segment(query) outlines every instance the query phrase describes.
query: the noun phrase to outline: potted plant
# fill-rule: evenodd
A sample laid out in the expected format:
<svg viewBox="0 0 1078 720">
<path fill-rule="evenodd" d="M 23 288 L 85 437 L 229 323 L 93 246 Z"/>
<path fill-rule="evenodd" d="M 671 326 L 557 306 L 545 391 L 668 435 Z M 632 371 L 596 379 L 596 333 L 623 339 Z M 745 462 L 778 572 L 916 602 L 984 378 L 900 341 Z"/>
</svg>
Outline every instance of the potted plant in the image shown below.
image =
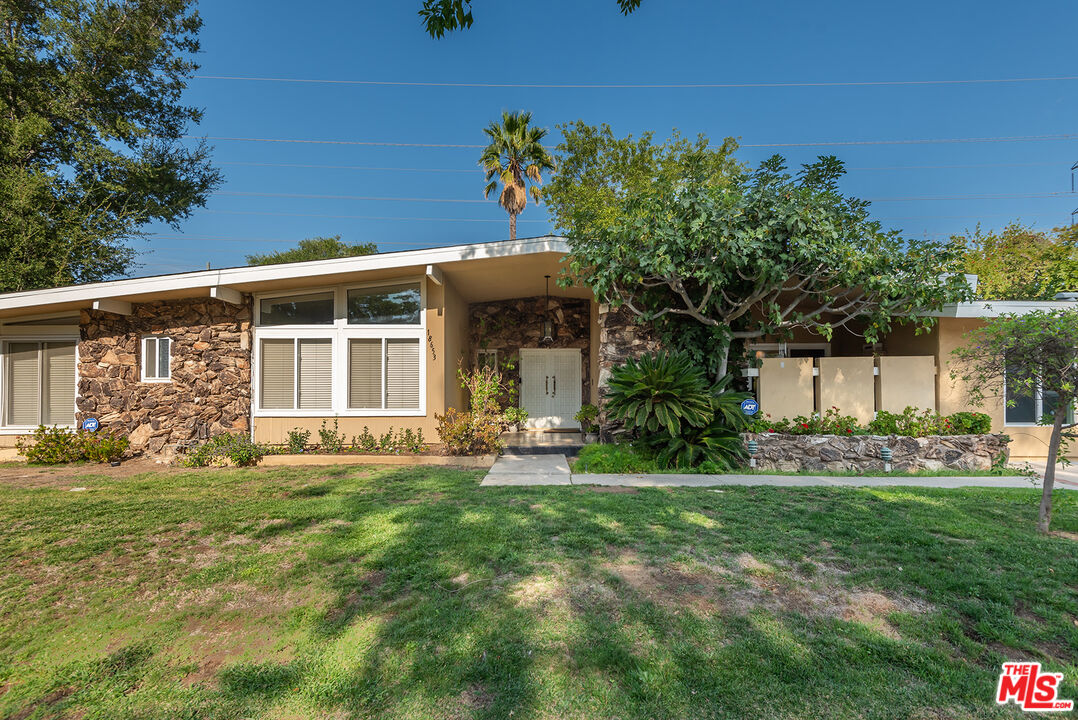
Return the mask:
<svg viewBox="0 0 1078 720">
<path fill-rule="evenodd" d="M 573 418 L 580 423 L 585 442 L 590 444 L 598 442 L 598 435 L 599 427 L 596 423 L 599 413 L 599 409 L 594 405 L 585 403 Z"/>
<path fill-rule="evenodd" d="M 503 416 L 507 431 L 512 432 L 516 432 L 525 425 L 529 413 L 523 408 L 511 406 L 504 410 Z"/>
</svg>

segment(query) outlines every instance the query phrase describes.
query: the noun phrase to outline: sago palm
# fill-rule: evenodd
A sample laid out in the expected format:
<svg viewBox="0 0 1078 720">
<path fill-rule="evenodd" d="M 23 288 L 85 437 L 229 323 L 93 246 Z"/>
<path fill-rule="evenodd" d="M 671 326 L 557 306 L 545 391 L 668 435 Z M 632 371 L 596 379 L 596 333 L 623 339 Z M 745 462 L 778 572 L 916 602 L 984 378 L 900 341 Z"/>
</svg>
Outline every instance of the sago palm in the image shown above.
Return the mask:
<svg viewBox="0 0 1078 720">
<path fill-rule="evenodd" d="M 516 218 L 526 208 L 528 193 L 537 204 L 541 199 L 542 172 L 554 169 L 553 159 L 541 143 L 548 129 L 531 127 L 531 112 L 503 112 L 501 122 L 492 122 L 484 131 L 490 139 L 489 145 L 483 150 L 479 163 L 484 170 L 487 183 L 483 197 L 488 197 L 501 183 L 502 189 L 497 202 L 510 215 L 510 239 L 516 239 Z M 532 183 L 529 188 L 527 181 Z"/>
</svg>

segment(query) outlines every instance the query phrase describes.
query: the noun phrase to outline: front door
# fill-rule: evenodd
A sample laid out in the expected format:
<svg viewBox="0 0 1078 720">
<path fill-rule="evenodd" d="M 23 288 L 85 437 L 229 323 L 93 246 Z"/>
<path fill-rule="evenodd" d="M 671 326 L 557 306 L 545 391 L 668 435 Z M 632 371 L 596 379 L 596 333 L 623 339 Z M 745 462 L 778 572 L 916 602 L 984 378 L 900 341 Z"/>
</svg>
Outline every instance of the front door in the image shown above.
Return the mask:
<svg viewBox="0 0 1078 720">
<path fill-rule="evenodd" d="M 520 349 L 521 405 L 528 413 L 527 427 L 534 429 L 548 429 L 579 428 L 579 423 L 573 419 L 582 405 L 581 351 L 577 349 Z"/>
</svg>

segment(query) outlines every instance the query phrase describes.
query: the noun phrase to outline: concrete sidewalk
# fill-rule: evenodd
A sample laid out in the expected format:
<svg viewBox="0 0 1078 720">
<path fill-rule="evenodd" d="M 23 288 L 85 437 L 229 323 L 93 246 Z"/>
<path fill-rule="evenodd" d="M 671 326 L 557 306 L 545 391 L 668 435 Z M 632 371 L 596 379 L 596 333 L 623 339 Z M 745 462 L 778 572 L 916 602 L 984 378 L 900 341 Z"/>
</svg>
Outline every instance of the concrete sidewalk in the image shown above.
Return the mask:
<svg viewBox="0 0 1078 720">
<path fill-rule="evenodd" d="M 933 488 L 987 487 L 992 488 L 1040 488 L 1040 479 L 1033 483 L 1025 476 L 937 477 L 883 476 L 832 476 L 739 474 L 572 474 L 565 455 L 511 455 L 499 457 L 480 485 L 485 486 L 585 485 L 603 486 L 656 487 L 702 487 L 726 485 L 747 486 L 818 487 L 820 486 L 851 487 L 903 486 Z M 1070 479 L 1071 471 L 1065 474 L 1060 472 L 1055 486 L 1060 489 L 1078 490 L 1078 483 Z"/>
</svg>

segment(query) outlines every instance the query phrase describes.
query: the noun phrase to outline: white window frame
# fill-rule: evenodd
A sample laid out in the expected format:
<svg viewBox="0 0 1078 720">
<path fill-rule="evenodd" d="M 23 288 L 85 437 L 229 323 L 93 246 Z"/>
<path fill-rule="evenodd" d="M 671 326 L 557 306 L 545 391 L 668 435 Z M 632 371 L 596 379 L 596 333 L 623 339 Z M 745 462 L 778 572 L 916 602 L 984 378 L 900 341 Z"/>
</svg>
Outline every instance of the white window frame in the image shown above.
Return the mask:
<svg viewBox="0 0 1078 720">
<path fill-rule="evenodd" d="M 492 367 L 496 370 L 498 369 L 498 349 L 478 349 L 476 355 L 476 368 L 480 369 L 484 366 L 482 358 L 486 356 L 492 358 L 493 363 Z"/>
<path fill-rule="evenodd" d="M 1043 388 L 1039 380 L 1036 384 L 1033 395 L 1034 405 L 1034 420 L 1031 422 L 1012 422 L 1007 420 L 1007 411 L 1010 409 L 1007 404 L 1007 374 L 1005 370 L 1004 377 L 1002 399 L 1003 403 L 1004 423 L 1004 427 L 1035 427 L 1040 426 L 1037 421 L 1044 416 L 1043 395 Z M 1073 408 L 1067 412 L 1073 413 Z"/>
<path fill-rule="evenodd" d="M 140 340 L 140 350 L 141 354 L 139 358 L 140 372 L 140 378 L 142 383 L 171 383 L 171 369 L 173 342 L 171 336 L 150 334 L 142 336 Z M 168 375 L 165 377 L 147 377 L 145 360 L 146 356 L 146 347 L 149 341 L 153 341 L 157 345 L 155 353 L 158 369 L 160 366 L 160 345 L 159 340 L 168 339 Z"/>
<path fill-rule="evenodd" d="M 31 426 L 7 425 L 7 378 L 8 344 L 12 342 L 35 342 L 39 343 L 54 342 L 72 342 L 75 347 L 75 403 L 73 415 L 76 419 L 73 424 L 56 426 L 72 429 L 77 427 L 77 402 L 79 395 L 79 336 L 56 334 L 58 335 L 5 335 L 0 343 L 0 424 L 0 435 L 24 435 L 36 429 L 36 425 Z"/>
<path fill-rule="evenodd" d="M 257 417 L 426 417 L 427 387 L 427 284 L 425 276 L 409 276 L 307 289 L 254 294 L 256 321 L 253 328 L 252 377 L 252 416 Z M 379 408 L 353 409 L 348 407 L 349 341 L 353 339 L 414 339 L 418 341 L 420 354 L 419 373 L 419 407 L 415 409 L 393 409 Z M 331 339 L 333 360 L 332 373 L 331 407 L 315 409 L 265 409 L 261 407 L 262 339 L 290 339 Z M 347 294 L 350 290 L 402 284 L 418 284 L 420 289 L 420 323 L 414 324 L 349 325 L 347 317 Z M 258 323 L 262 300 L 334 292 L 334 324 L 279 325 L 263 326 Z M 385 345 L 383 341 L 382 402 L 385 403 Z M 293 401 L 298 405 L 298 393 Z"/>
</svg>

